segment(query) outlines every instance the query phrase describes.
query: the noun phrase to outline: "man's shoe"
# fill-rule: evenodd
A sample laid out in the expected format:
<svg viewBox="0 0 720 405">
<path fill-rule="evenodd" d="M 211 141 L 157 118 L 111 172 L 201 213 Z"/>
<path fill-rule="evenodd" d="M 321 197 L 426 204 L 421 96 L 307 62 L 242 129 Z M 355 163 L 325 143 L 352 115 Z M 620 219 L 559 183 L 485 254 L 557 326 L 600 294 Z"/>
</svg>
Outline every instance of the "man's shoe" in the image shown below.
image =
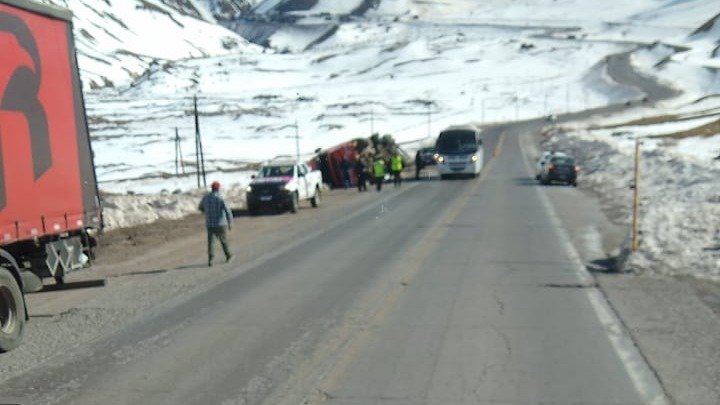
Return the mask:
<svg viewBox="0 0 720 405">
<path fill-rule="evenodd" d="M 208 267 L 212 267 L 213 264 L 211 259 L 210 261 L 209 259 L 208 263 Z"/>
</svg>

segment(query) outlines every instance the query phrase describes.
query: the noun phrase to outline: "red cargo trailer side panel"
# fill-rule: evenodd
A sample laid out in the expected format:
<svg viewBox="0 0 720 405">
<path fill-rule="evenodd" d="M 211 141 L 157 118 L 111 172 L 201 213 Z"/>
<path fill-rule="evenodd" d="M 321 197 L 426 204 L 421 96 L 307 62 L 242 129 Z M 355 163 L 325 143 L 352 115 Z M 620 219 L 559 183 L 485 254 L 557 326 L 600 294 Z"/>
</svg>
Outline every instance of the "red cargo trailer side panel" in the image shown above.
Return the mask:
<svg viewBox="0 0 720 405">
<path fill-rule="evenodd" d="M 69 22 L 0 3 L 0 244 L 92 226 L 100 226 L 100 215 L 96 197 L 97 193 L 85 118 Z"/>
</svg>

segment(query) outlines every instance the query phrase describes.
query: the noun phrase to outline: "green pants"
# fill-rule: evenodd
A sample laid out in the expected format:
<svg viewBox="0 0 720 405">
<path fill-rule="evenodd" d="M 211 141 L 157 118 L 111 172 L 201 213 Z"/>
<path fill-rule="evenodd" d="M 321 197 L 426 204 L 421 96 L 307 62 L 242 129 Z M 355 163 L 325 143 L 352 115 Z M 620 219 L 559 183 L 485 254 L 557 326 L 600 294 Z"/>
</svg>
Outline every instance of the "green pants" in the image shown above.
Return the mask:
<svg viewBox="0 0 720 405">
<path fill-rule="evenodd" d="M 228 247 L 227 237 L 228 227 L 226 226 L 222 226 L 218 227 L 207 227 L 208 243 L 208 257 L 209 261 L 212 261 L 214 256 L 214 239 L 217 238 L 220 242 L 224 253 L 226 258 L 230 258 L 231 254 Z"/>
</svg>

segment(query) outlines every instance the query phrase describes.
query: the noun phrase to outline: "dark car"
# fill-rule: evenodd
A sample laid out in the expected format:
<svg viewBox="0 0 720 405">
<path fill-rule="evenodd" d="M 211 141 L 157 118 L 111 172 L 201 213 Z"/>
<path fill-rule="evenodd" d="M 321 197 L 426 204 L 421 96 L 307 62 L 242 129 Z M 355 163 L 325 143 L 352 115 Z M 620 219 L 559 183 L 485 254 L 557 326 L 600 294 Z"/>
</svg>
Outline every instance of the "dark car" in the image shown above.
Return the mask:
<svg viewBox="0 0 720 405">
<path fill-rule="evenodd" d="M 437 164 L 436 157 L 437 159 L 437 154 L 434 147 L 426 147 L 418 150 L 416 154 L 416 164 L 419 163 L 423 167 Z"/>
<path fill-rule="evenodd" d="M 573 186 L 577 186 L 577 174 L 579 169 L 576 165 L 574 158 L 567 156 L 554 156 L 544 165 L 539 177 L 540 182 L 547 185 L 553 182 L 562 182 Z"/>
</svg>

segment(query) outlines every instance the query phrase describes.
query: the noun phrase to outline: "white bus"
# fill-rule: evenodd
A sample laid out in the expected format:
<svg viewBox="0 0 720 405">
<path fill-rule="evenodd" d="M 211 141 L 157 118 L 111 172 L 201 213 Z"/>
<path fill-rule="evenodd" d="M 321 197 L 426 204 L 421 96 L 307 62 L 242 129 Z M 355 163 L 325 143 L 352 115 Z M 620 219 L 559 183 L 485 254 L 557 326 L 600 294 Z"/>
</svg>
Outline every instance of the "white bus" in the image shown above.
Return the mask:
<svg viewBox="0 0 720 405">
<path fill-rule="evenodd" d="M 477 177 L 481 171 L 483 166 L 483 148 L 479 130 L 471 126 L 456 126 L 443 130 L 436 141 L 437 163 L 438 172 L 442 180 L 451 176 L 468 175 L 472 177 Z"/>
</svg>

